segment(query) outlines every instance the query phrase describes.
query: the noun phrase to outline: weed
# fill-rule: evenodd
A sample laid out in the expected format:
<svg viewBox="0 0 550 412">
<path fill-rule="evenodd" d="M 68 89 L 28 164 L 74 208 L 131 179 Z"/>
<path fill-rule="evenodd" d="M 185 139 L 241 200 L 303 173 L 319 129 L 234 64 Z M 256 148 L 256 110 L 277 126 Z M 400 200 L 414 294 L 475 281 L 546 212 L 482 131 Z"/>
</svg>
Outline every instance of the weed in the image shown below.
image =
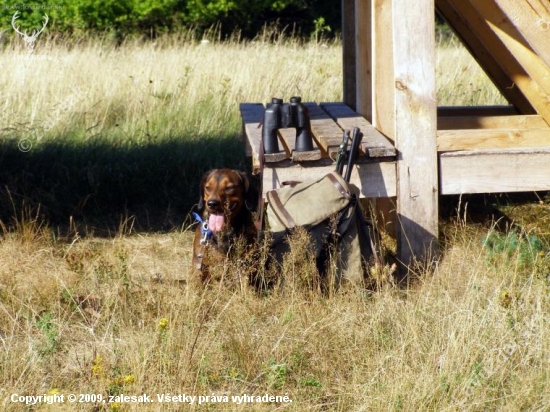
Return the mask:
<svg viewBox="0 0 550 412">
<path fill-rule="evenodd" d="M 39 349 L 39 353 L 44 356 L 53 354 L 56 350 L 58 346 L 58 332 L 56 324 L 54 322 L 54 316 L 51 312 L 47 311 L 40 315 L 36 323 L 38 327 L 43 334 L 45 340 L 43 344 Z"/>
<path fill-rule="evenodd" d="M 323 386 L 321 382 L 315 378 L 309 377 L 308 378 L 302 379 L 300 383 L 301 386 L 307 387 L 311 387 L 320 388 Z"/>
<path fill-rule="evenodd" d="M 494 231 L 490 231 L 488 235 L 483 238 L 482 242 L 483 246 L 486 251 L 486 263 L 492 266 L 499 265 L 508 265 L 516 267 L 520 270 L 526 270 L 533 269 L 538 263 L 542 261 L 547 254 L 544 249 L 542 241 L 535 234 L 529 235 L 525 233 L 521 233 L 513 229 L 504 234 Z"/>
<path fill-rule="evenodd" d="M 265 369 L 266 381 L 269 388 L 277 390 L 282 388 L 286 382 L 289 371 L 288 366 L 284 363 L 278 363 L 272 359 L 266 364 Z"/>
</svg>

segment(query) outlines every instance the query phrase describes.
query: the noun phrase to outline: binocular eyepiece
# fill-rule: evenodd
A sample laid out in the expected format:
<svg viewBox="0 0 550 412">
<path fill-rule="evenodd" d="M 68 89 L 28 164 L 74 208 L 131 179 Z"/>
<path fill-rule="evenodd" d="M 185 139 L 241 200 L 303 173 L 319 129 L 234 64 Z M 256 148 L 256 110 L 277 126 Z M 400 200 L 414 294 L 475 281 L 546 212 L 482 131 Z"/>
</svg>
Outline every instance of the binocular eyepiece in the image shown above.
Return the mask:
<svg viewBox="0 0 550 412">
<path fill-rule="evenodd" d="M 302 104 L 300 97 L 296 96 L 290 99 L 290 103 L 283 103 L 283 99 L 273 98 L 271 103 L 267 105 L 264 114 L 262 134 L 262 138 L 264 147 L 264 152 L 268 154 L 279 153 L 279 148 L 277 134 L 277 130 L 281 128 L 296 128 L 296 134 L 295 151 L 301 152 L 313 150 L 313 145 L 309 114 L 307 107 Z"/>
</svg>

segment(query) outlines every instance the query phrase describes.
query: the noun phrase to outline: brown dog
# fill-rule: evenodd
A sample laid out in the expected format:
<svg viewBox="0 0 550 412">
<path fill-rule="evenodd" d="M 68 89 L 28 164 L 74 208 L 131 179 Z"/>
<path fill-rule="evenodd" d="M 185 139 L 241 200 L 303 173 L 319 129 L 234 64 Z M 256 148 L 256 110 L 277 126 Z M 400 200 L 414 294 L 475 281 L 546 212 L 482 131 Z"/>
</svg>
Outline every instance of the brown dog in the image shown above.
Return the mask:
<svg viewBox="0 0 550 412">
<path fill-rule="evenodd" d="M 241 236 L 246 245 L 253 245 L 256 239 L 257 233 L 252 213 L 255 208 L 257 199 L 257 193 L 251 186 L 246 173 L 230 169 L 215 169 L 206 173 L 202 179 L 200 186 L 200 199 L 197 207 L 199 214 L 195 214 L 195 218 L 199 223 L 195 232 L 193 251 L 193 265 L 198 271 L 203 282 L 207 281 L 210 277 L 209 266 L 221 262 L 235 251 L 234 245 Z"/>
</svg>

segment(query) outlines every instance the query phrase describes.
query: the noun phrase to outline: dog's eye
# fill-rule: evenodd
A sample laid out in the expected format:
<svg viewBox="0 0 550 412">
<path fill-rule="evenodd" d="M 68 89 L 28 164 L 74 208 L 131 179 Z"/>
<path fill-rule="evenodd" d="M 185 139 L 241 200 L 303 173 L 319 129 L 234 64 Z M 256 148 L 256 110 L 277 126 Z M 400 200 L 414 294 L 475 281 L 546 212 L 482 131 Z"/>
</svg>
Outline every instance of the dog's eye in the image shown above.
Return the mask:
<svg viewBox="0 0 550 412">
<path fill-rule="evenodd" d="M 235 192 L 236 187 L 234 186 L 230 186 L 226 187 L 224 191 L 225 191 L 225 193 L 229 195 L 233 195 Z"/>
<path fill-rule="evenodd" d="M 209 194 L 211 193 L 213 189 L 211 187 L 207 186 L 204 188 L 205 192 L 205 193 Z"/>
</svg>

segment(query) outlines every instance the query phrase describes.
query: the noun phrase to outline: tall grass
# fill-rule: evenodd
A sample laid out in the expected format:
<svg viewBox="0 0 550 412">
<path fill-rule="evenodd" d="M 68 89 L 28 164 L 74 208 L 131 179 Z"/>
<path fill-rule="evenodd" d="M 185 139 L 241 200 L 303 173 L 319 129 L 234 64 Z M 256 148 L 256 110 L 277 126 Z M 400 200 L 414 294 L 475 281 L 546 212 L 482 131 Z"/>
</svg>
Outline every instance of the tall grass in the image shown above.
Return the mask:
<svg viewBox="0 0 550 412">
<path fill-rule="evenodd" d="M 342 86 L 341 48 L 338 43 L 315 42 L 305 43 L 277 32 L 266 31 L 253 42 L 242 42 L 238 38 L 221 44 L 213 32 L 200 42 L 190 32 L 174 37 L 163 37 L 154 42 L 129 40 L 119 45 L 108 38 L 95 39 L 40 39 L 31 60 L 26 60 L 25 48 L 14 41 L 1 55 L 0 91 L 4 97 L 0 112 L 0 131 L 3 166 L 0 172 L 1 180 L 14 192 L 13 200 L 21 207 L 23 199 L 33 208 L 41 207 L 44 216 L 57 225 L 66 225 L 70 216 L 90 226 L 115 228 L 121 215 L 133 215 L 142 227 L 164 228 L 179 224 L 195 201 L 198 179 L 205 170 L 222 164 L 245 169 L 238 104 L 242 102 L 264 102 L 275 96 L 286 98 L 298 94 L 308 101 L 340 101 Z M 438 51 L 438 94 L 441 105 L 499 103 L 501 98 L 466 52 L 447 42 Z M 3 191 L 0 195 L 0 209 L 7 213 L 12 207 Z"/>
<path fill-rule="evenodd" d="M 155 43 L 130 43 L 117 47 L 101 42 L 73 46 L 68 49 L 55 43 L 37 46 L 36 60 L 16 60 L 25 50 L 8 50 L 1 56 L 4 69 L 0 78 L 0 89 L 5 97 L 0 118 L 4 165 L 0 174 L 10 187 L 17 187 L 16 203 L 24 196 L 36 207 L 40 204 L 48 218 L 58 223 L 67 223 L 69 216 L 90 221 L 96 225 L 117 224 L 116 215 L 133 214 L 143 226 L 166 227 L 178 223 L 178 216 L 185 215 L 196 200 L 197 183 L 202 173 L 215 166 L 246 167 L 238 106 L 240 102 L 266 101 L 274 96 L 302 95 L 305 100 L 329 101 L 340 100 L 341 80 L 340 58 L 337 44 L 303 43 L 290 39 L 274 43 L 260 37 L 254 44 L 235 41 L 221 44 L 215 40 L 197 42 L 183 39 L 162 39 Z M 4 210 L 12 206 L 5 202 Z"/>
<path fill-rule="evenodd" d="M 453 36 L 448 41 L 442 42 L 437 49 L 436 59 L 437 61 L 436 66 L 438 105 L 443 106 L 507 105 L 508 103 L 503 97 L 481 68 L 464 47 L 460 45 L 459 40 Z"/>
<path fill-rule="evenodd" d="M 444 225 L 443 254 L 432 272 L 419 272 L 411 287 L 399 290 L 392 282 L 381 283 L 375 292 L 349 286 L 325 297 L 297 281 L 262 295 L 239 285 L 217 283 L 205 289 L 194 284 L 191 264 L 191 233 L 180 228 L 196 196 L 198 175 L 212 166 L 247 167 L 242 152 L 238 103 L 300 94 L 307 101 L 341 101 L 341 54 L 338 44 L 308 43 L 287 40 L 218 44 L 213 37 L 208 44 L 183 39 L 112 46 L 98 41 L 71 45 L 38 45 L 36 53 L 56 60 L 20 61 L 12 58 L 25 50 L 5 50 L 1 57 L 0 90 L 4 98 L 0 118 L 2 130 L 1 158 L 0 327 L 0 404 L 7 410 L 24 410 L 26 406 L 10 401 L 11 395 L 96 394 L 103 396 L 149 394 L 155 403 L 90 402 L 79 404 L 36 405 L 37 410 L 283 410 L 353 411 L 366 410 L 506 410 L 543 411 L 549 406 L 550 257 L 548 243 L 530 240 L 542 234 L 533 228 L 509 236 L 490 226 L 465 224 L 462 219 Z M 450 47 L 440 50 L 440 56 L 453 54 L 453 72 L 440 71 L 441 103 L 499 103 L 487 89 L 475 96 L 467 92 L 473 68 L 463 52 Z M 223 397 L 222 402 L 188 406 L 175 403 L 157 403 L 157 394 Z M 60 112 L 53 127 L 46 131 L 42 121 L 76 90 L 85 92 L 67 111 Z M 230 396 L 287 396 L 292 402 L 237 404 Z M 18 146 L 22 138 L 30 138 L 31 149 L 24 153 Z M 548 215 L 547 203 L 542 200 L 536 216 Z M 92 236 L 97 228 L 111 230 L 109 237 Z M 298 261 L 284 264 L 288 272 L 300 267 Z M 161 234 L 139 230 L 150 227 L 166 229 Z M 39 140 L 31 132 L 40 127 L 45 136 Z"/>
</svg>

